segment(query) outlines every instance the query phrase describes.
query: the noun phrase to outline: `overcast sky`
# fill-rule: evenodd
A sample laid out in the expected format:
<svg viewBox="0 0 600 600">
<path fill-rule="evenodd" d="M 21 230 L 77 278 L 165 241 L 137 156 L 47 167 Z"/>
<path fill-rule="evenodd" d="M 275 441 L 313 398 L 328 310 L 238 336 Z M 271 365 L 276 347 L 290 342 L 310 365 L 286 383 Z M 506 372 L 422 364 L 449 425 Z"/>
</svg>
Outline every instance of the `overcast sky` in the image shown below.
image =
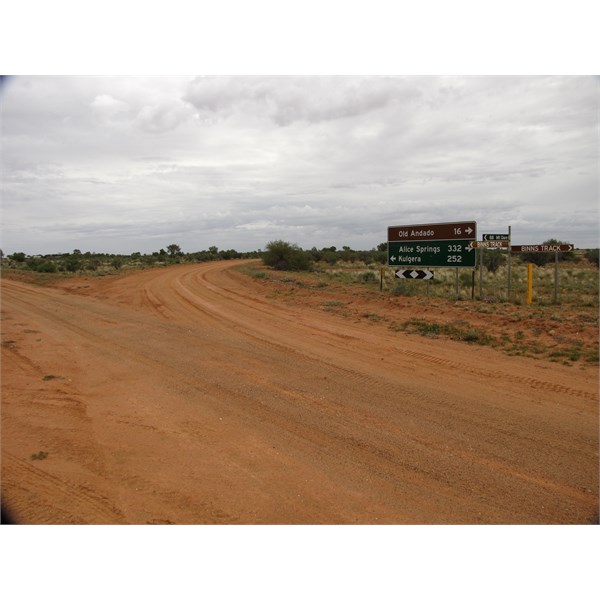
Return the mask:
<svg viewBox="0 0 600 600">
<path fill-rule="evenodd" d="M 598 77 L 215 77 L 115 78 L 111 77 L 12 77 L 2 85 L 2 250 L 37 254 L 78 250 L 113 253 L 152 252 L 176 242 L 188 253 L 214 246 L 245 251 L 263 248 L 270 240 L 283 239 L 305 247 L 346 246 L 367 250 L 386 240 L 387 226 L 476 220 L 479 233 L 504 233 L 511 224 L 514 244 L 538 243 L 554 237 L 582 248 L 598 247 Z"/>
</svg>

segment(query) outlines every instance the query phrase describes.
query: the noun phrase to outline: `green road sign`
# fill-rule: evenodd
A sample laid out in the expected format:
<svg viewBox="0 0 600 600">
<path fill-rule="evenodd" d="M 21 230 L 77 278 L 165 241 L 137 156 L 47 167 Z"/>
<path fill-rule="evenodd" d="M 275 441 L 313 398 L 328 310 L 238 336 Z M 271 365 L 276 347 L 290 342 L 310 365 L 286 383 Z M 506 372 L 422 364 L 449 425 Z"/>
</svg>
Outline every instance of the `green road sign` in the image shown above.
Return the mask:
<svg viewBox="0 0 600 600">
<path fill-rule="evenodd" d="M 428 241 L 388 242 L 388 265 L 402 267 L 465 267 L 474 268 L 476 263 L 476 252 L 471 246 L 471 240 L 442 240 L 440 241 Z"/>
</svg>

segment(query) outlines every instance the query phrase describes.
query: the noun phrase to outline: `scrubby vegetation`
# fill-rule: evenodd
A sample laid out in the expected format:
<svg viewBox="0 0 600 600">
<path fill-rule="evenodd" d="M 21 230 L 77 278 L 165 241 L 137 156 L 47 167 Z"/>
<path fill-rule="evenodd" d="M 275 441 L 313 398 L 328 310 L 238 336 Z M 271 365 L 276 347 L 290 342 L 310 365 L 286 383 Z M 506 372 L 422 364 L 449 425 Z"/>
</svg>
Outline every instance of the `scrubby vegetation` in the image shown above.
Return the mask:
<svg viewBox="0 0 600 600">
<path fill-rule="evenodd" d="M 387 244 L 380 244 L 377 249 L 365 250 L 354 250 L 344 245 L 340 251 L 334 246 L 324 247 L 320 249 L 314 247 L 309 250 L 304 250 L 297 245 L 281 240 L 268 242 L 263 258 L 264 264 L 278 270 L 304 271 L 313 270 L 317 271 L 324 267 L 332 267 L 340 263 L 347 263 L 354 265 L 381 266 L 387 262 Z M 365 277 L 372 278 L 371 274 Z"/>
<path fill-rule="evenodd" d="M 599 265 L 599 250 L 597 247 L 596 249 L 592 249 L 587 251 L 585 255 L 588 261 L 589 261 L 594 264 L 595 264 L 597 268 Z"/>
<path fill-rule="evenodd" d="M 2 267 L 10 269 L 28 271 L 47 274 L 52 273 L 68 275 L 82 273 L 100 275 L 105 275 L 123 270 L 163 266 L 181 263 L 196 263 L 217 260 L 227 260 L 241 258 L 258 258 L 263 255 L 260 250 L 249 252 L 239 252 L 233 249 L 219 250 L 215 245 L 206 250 L 188 253 L 184 253 L 178 244 L 170 244 L 165 248 L 146 255 L 136 251 L 130 255 L 86 252 L 76 249 L 69 253 L 30 256 L 21 251 L 2 257 Z"/>
<path fill-rule="evenodd" d="M 551 262 L 544 262 L 547 257 L 544 253 L 512 254 L 510 296 L 508 292 L 507 252 L 500 250 L 480 250 L 485 268 L 483 274 L 478 269 L 459 269 L 457 291 L 457 270 L 452 268 L 436 268 L 434 279 L 427 281 L 400 280 L 394 276 L 394 269 L 387 267 L 387 243 L 383 242 L 369 250 L 355 250 L 346 245 L 341 248 L 330 246 L 305 250 L 296 244 L 280 240 L 268 242 L 265 251 L 239 252 L 234 249 L 220 250 L 215 246 L 199 251 L 185 253 L 178 244 L 174 243 L 147 255 L 138 252 L 128 255 L 83 252 L 77 248 L 70 253 L 28 257 L 23 251 L 3 257 L 2 266 L 11 270 L 39 273 L 39 279 L 81 274 L 102 276 L 132 269 L 166 266 L 181 263 L 189 263 L 246 258 L 261 258 L 267 269 L 253 271 L 253 277 L 266 277 L 269 270 L 313 273 L 316 279 L 315 286 L 326 286 L 333 282 L 357 284 L 400 296 L 422 296 L 468 300 L 473 299 L 489 303 L 508 302 L 519 304 L 525 303 L 527 284 L 526 264 L 532 257 L 543 264 L 534 269 L 534 302 L 538 304 L 551 304 L 554 300 L 554 253 L 550 253 Z M 594 306 L 598 305 L 598 248 L 559 254 L 560 263 L 558 273 L 558 302 Z M 547 239 L 546 244 L 565 243 Z"/>
<path fill-rule="evenodd" d="M 263 263 L 277 270 L 305 271 L 310 269 L 312 261 L 308 254 L 296 245 L 280 240 L 269 242 L 266 247 L 266 251 L 263 256 Z"/>
</svg>

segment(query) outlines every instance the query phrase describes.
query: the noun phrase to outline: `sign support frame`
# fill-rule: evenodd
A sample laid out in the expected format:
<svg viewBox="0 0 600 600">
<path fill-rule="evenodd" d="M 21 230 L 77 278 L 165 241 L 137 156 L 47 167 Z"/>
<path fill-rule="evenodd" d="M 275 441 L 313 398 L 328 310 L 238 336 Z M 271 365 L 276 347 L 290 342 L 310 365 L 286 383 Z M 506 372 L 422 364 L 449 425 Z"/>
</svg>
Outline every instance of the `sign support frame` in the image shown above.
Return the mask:
<svg viewBox="0 0 600 600">
<path fill-rule="evenodd" d="M 509 239 L 508 254 L 507 262 L 508 262 L 507 268 L 508 272 L 507 279 L 508 277 L 507 290 L 507 299 L 510 303 L 511 295 L 511 227 L 509 224 L 508 229 L 508 235 Z"/>
<path fill-rule="evenodd" d="M 558 261 L 559 263 L 558 251 L 556 251 L 555 254 L 555 261 L 554 276 L 555 274 L 554 283 L 554 305 L 558 304 Z"/>
<path fill-rule="evenodd" d="M 479 300 L 483 299 L 482 289 L 483 275 L 483 257 L 484 251 L 482 250 L 479 254 Z"/>
</svg>

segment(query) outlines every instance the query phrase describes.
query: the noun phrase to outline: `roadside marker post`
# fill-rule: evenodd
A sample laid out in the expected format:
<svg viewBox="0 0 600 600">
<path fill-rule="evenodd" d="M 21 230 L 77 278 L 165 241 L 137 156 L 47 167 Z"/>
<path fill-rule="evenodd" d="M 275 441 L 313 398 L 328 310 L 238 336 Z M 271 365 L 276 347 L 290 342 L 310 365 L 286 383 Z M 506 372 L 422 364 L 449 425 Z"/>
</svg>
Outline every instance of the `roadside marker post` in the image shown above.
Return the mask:
<svg viewBox="0 0 600 600">
<path fill-rule="evenodd" d="M 533 264 L 530 263 L 529 262 L 527 266 L 528 270 L 528 285 L 527 304 L 532 304 L 533 296 Z"/>
</svg>

